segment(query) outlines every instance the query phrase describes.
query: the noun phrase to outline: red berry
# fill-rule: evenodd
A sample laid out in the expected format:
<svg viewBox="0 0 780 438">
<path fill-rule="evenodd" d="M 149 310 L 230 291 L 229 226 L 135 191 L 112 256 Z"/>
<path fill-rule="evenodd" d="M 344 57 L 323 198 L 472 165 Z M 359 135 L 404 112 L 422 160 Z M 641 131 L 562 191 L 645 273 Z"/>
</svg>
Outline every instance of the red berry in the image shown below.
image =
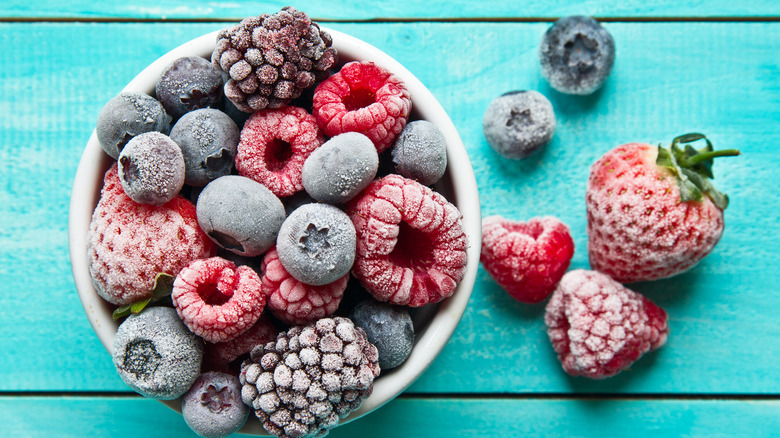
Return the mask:
<svg viewBox="0 0 780 438">
<path fill-rule="evenodd" d="M 376 299 L 394 304 L 416 307 L 437 302 L 453 294 L 465 271 L 467 241 L 462 225 L 460 212 L 441 195 L 415 181 L 396 175 L 390 175 L 372 183 L 348 205 L 347 212 L 355 226 L 357 238 L 356 255 L 352 273 Z"/>
<path fill-rule="evenodd" d="M 265 305 L 266 295 L 262 289 L 260 278 L 249 266 L 237 266 L 233 263 L 220 257 L 213 257 L 208 259 L 196 260 L 181 271 L 175 280 L 171 297 L 178 314 L 189 329 L 207 341 L 212 343 L 229 341 L 251 328 L 259 318 Z"/>
<path fill-rule="evenodd" d="M 410 94 L 401 80 L 396 76 L 373 63 L 364 61 L 346 63 L 340 71 L 332 75 L 315 89 L 313 104 L 313 113 L 319 125 L 327 136 L 331 137 L 347 132 L 359 132 L 370 138 L 380 153 L 388 148 L 406 124 L 411 108 Z"/>
<path fill-rule="evenodd" d="M 228 364 L 243 355 L 250 353 L 255 346 L 267 343 L 275 340 L 279 332 L 266 314 L 262 314 L 258 320 L 251 328 L 228 341 L 211 344 L 207 344 L 206 352 L 212 361 L 219 364 Z"/>
<path fill-rule="evenodd" d="M 301 325 L 334 314 L 338 308 L 347 285 L 349 274 L 345 275 L 333 282 L 324 285 L 316 286 L 301 282 L 288 273 L 280 261 L 275 247 L 265 254 L 261 268 L 264 273 L 262 280 L 263 288 L 270 292 L 269 307 L 272 313 L 283 322 L 293 325 Z"/>
<path fill-rule="evenodd" d="M 303 190 L 302 177 L 303 163 L 314 150 L 324 143 L 324 138 L 313 116 L 309 114 L 302 108 L 287 106 L 280 109 L 257 111 L 249 118 L 241 131 L 235 165 L 240 175 L 250 178 L 268 187 L 276 196 L 285 197 Z"/>
<path fill-rule="evenodd" d="M 595 379 L 610 377 L 627 368 L 644 354 L 660 347 L 666 342 L 669 330 L 665 311 L 640 294 L 630 290 L 606 275 L 595 271 L 575 270 L 565 274 L 558 285 L 546 307 L 545 322 L 548 328 L 548 335 L 565 371 L 574 376 L 583 376 Z"/>
<path fill-rule="evenodd" d="M 486 270 L 496 281 L 503 288 L 516 300 L 528 303 L 535 303 L 543 300 L 553 291 L 556 285 L 567 269 L 574 252 L 574 244 L 567 226 L 555 217 L 533 218 L 527 222 L 514 222 L 498 216 L 492 216 L 485 219 L 482 224 L 482 238 L 481 263 Z"/>
<path fill-rule="evenodd" d="M 106 173 L 100 199 L 92 217 L 88 234 L 88 247 L 89 269 L 98 294 L 114 305 L 125 305 L 150 297 L 157 273 L 166 273 L 174 276 L 193 260 L 212 256 L 215 252 L 214 245 L 198 226 L 194 205 L 180 195 L 160 206 L 136 203 L 125 194 L 119 179 L 116 162 Z"/>
</svg>

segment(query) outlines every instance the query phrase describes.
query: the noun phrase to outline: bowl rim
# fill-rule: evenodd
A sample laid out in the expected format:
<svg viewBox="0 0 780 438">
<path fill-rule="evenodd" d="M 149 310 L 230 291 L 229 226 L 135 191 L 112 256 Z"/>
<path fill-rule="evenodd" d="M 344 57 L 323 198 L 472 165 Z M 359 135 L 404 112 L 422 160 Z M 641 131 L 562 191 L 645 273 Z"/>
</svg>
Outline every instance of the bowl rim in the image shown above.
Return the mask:
<svg viewBox="0 0 780 438">
<path fill-rule="evenodd" d="M 464 276 L 452 296 L 440 302 L 432 318 L 420 336 L 416 336 L 415 345 L 408 359 L 400 366 L 385 373 L 375 381 L 372 394 L 363 403 L 359 409 L 340 421 L 339 426 L 355 420 L 379 408 L 408 388 L 426 370 L 448 342 L 464 314 L 476 280 L 481 244 L 481 210 L 475 174 L 466 150 L 454 124 L 433 94 L 407 69 L 392 57 L 368 43 L 345 33 L 321 26 L 322 30 L 330 34 L 341 59 L 368 60 L 386 69 L 402 79 L 411 95 L 414 109 L 420 117 L 433 123 L 439 128 L 446 140 L 448 163 L 446 173 L 453 190 L 448 200 L 458 207 L 467 239 L 467 264 Z M 86 236 L 93 211 L 100 196 L 100 181 L 112 160 L 103 151 L 93 130 L 78 165 L 71 193 L 68 230 L 70 262 L 76 288 L 84 310 L 93 329 L 106 350 L 111 354 L 117 323 L 111 317 L 112 306 L 98 296 L 94 288 L 88 267 Z M 138 91 L 153 95 L 156 79 L 171 62 L 182 56 L 201 56 L 210 60 L 220 29 L 193 39 L 171 50 L 149 65 L 124 87 L 123 91 Z M 248 421 L 239 433 L 268 435 L 258 421 Z M 179 400 L 161 401 L 174 410 L 181 411 Z"/>
</svg>

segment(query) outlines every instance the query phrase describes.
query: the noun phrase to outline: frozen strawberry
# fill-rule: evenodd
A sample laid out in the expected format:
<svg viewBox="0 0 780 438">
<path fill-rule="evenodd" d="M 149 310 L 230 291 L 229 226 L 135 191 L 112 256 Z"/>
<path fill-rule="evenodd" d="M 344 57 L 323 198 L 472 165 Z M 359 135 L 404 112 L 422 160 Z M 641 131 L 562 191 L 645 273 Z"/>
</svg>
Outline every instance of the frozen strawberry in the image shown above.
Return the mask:
<svg viewBox="0 0 780 438">
<path fill-rule="evenodd" d="M 303 190 L 302 177 L 302 170 L 304 162 L 314 150 L 324 143 L 324 138 L 313 116 L 309 114 L 302 108 L 287 106 L 276 110 L 266 110 L 255 112 L 247 121 L 241 131 L 235 165 L 240 175 L 250 178 L 264 185 L 279 197 L 289 196 Z"/>
<path fill-rule="evenodd" d="M 644 354 L 660 347 L 665 343 L 669 332 L 667 315 L 665 311 L 640 294 L 626 288 L 606 275 L 594 271 L 574 270 L 563 276 L 546 307 L 545 320 L 550 340 L 565 371 L 571 375 L 599 379 L 612 376 L 629 367 Z"/>
<path fill-rule="evenodd" d="M 161 206 L 136 203 L 125 194 L 118 176 L 117 167 L 115 163 L 105 174 L 101 197 L 93 214 L 87 238 L 88 248 L 89 269 L 96 291 L 102 298 L 115 305 L 125 305 L 151 297 L 156 277 L 160 272 L 174 276 L 191 261 L 212 256 L 215 252 L 214 245 L 198 226 L 194 205 L 179 195 Z"/>
<path fill-rule="evenodd" d="M 264 273 L 262 277 L 263 288 L 270 292 L 269 307 L 274 316 L 288 324 L 304 324 L 335 313 L 340 303 L 348 281 L 349 273 L 332 282 L 317 286 L 304 283 L 296 279 L 285 269 L 280 260 L 276 248 L 271 248 L 264 257 L 261 268 Z"/>
<path fill-rule="evenodd" d="M 194 261 L 180 272 L 175 281 L 171 297 L 175 308 L 187 327 L 205 340 L 212 343 L 229 341 L 251 328 L 259 318 L 266 303 L 266 295 L 263 291 L 259 276 L 248 266 L 236 267 L 234 263 L 219 257 L 214 257 L 207 259 Z"/>
<path fill-rule="evenodd" d="M 462 225 L 460 212 L 441 195 L 417 182 L 398 175 L 390 175 L 372 183 L 348 205 L 347 212 L 355 226 L 357 237 L 357 252 L 352 273 L 376 299 L 398 305 L 417 307 L 440 301 L 453 294 L 465 271 L 467 241 Z"/>
<path fill-rule="evenodd" d="M 728 203 L 728 198 L 716 190 L 711 183 L 713 158 L 739 154 L 736 150 L 714 151 L 710 142 L 702 134 L 687 134 L 674 139 L 670 149 L 637 143 L 626 144 L 609 151 L 592 166 L 587 188 L 586 199 L 588 226 L 588 249 L 591 267 L 623 283 L 665 278 L 687 271 L 712 251 L 721 237 L 724 227 L 723 211 Z M 706 140 L 706 147 L 696 151 L 689 143 L 698 140 Z"/>
<path fill-rule="evenodd" d="M 528 303 L 535 303 L 543 300 L 551 293 L 568 267 L 574 251 L 574 244 L 567 226 L 555 217 L 533 218 L 526 222 L 511 221 L 499 216 L 492 216 L 483 220 L 482 231 L 481 263 L 488 273 L 516 300 Z"/>
<path fill-rule="evenodd" d="M 389 147 L 405 126 L 411 109 L 411 100 L 410 95 L 401 79 L 373 63 L 365 61 L 347 63 L 337 72 L 321 83 L 315 90 L 313 105 L 313 113 L 319 125 L 327 136 L 331 137 L 347 132 L 358 132 L 370 138 L 376 147 L 378 153 Z"/>
</svg>

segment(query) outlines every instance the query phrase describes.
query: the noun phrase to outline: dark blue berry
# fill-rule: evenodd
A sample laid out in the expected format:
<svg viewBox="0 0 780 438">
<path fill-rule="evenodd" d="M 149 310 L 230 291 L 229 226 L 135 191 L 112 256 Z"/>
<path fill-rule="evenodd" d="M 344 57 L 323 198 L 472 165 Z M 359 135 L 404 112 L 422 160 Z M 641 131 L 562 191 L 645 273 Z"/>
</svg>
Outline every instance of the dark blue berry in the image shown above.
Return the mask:
<svg viewBox="0 0 780 438">
<path fill-rule="evenodd" d="M 166 134 L 170 131 L 171 118 L 166 112 L 160 102 L 148 95 L 136 92 L 123 92 L 106 103 L 99 115 L 96 126 L 96 135 L 104 151 L 114 159 L 117 159 L 125 145 L 134 137 L 143 133 L 156 131 Z"/>
<path fill-rule="evenodd" d="M 554 135 L 556 120 L 552 106 L 548 99 L 536 91 L 516 91 L 504 94 L 494 99 L 489 105 L 483 117 L 483 133 L 488 143 L 494 150 L 505 158 L 516 159 L 525 158 L 548 143 Z"/>
<path fill-rule="evenodd" d="M 249 406 L 243 403 L 241 396 L 241 385 L 237 377 L 232 375 L 218 372 L 206 372 L 199 376 L 184 396 L 182 400 L 182 414 L 185 421 L 190 428 L 200 436 L 212 438 L 225 437 L 239 430 L 246 422 L 250 412 Z"/>
<path fill-rule="evenodd" d="M 118 158 L 118 175 L 125 193 L 136 202 L 155 205 L 162 205 L 175 197 L 183 187 L 185 171 L 185 163 L 179 146 L 167 136 L 158 132 L 149 132 L 137 136 L 130 140 L 124 148 Z"/>
<path fill-rule="evenodd" d="M 211 107 L 219 107 L 223 96 L 223 75 L 210 62 L 203 58 L 194 56 L 178 58 L 166 67 L 157 82 L 155 88 L 156 97 L 171 116 L 176 120 L 187 112 L 197 109 Z"/>
<path fill-rule="evenodd" d="M 406 125 L 393 145 L 392 155 L 396 173 L 426 185 L 431 185 L 437 182 L 444 174 L 447 165 L 446 142 L 444 137 L 438 128 L 432 123 L 424 120 L 412 121 Z"/>
<path fill-rule="evenodd" d="M 170 136 L 180 147 L 183 154 L 186 170 L 184 183 L 195 186 L 204 186 L 210 181 L 222 176 L 231 174 L 239 140 L 239 129 L 230 117 L 223 112 L 215 109 L 206 108 L 192 111 L 187 113 L 181 117 L 171 130 Z"/>
<path fill-rule="evenodd" d="M 335 136 L 318 148 L 314 150 L 304 163 L 302 170 L 302 181 L 305 191 L 313 198 L 318 201 L 335 204 L 346 203 L 371 183 L 376 175 L 379 162 L 377 151 L 372 141 L 365 135 L 353 131 Z"/>
<path fill-rule="evenodd" d="M 388 304 L 370 299 L 356 305 L 350 316 L 356 326 L 363 328 L 369 341 L 376 346 L 379 354 L 379 365 L 382 370 L 394 368 L 402 364 L 408 357 L 412 349 L 414 341 L 414 332 L 412 320 L 407 308 Z"/>
<path fill-rule="evenodd" d="M 544 34 L 539 49 L 539 53 L 543 76 L 548 80 L 552 87 L 563 93 L 581 95 L 590 94 L 600 88 L 610 74 L 615 58 L 615 45 L 612 36 L 594 18 L 582 16 L 570 16 L 559 19 Z"/>
</svg>

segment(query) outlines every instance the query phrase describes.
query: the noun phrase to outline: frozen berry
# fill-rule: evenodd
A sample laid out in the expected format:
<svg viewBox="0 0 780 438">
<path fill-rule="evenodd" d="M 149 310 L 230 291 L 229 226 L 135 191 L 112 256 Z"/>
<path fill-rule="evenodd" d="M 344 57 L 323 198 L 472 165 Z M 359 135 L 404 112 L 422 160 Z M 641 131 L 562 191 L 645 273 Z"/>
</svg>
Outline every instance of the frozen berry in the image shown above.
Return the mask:
<svg viewBox="0 0 780 438">
<path fill-rule="evenodd" d="M 271 249 L 266 254 L 263 260 L 262 269 L 263 275 L 262 279 L 263 289 L 269 293 L 268 306 L 272 313 L 281 321 L 288 324 L 303 324 L 335 313 L 338 308 L 347 285 L 349 276 L 348 274 L 330 283 L 318 286 L 306 284 L 296 279 L 285 269 L 280 260 L 276 249 Z"/>
<path fill-rule="evenodd" d="M 322 285 L 334 282 L 349 273 L 354 261 L 356 240 L 355 229 L 350 219 L 342 210 L 327 204 L 314 203 L 301 206 L 290 214 L 282 225 L 277 238 L 276 247 L 281 262 L 289 273 L 298 280 L 309 285 Z"/>
<path fill-rule="evenodd" d="M 279 199 L 264 186 L 248 178 L 236 175 L 227 175 L 216 179 L 208 184 L 199 195 L 197 203 L 197 218 L 201 227 L 213 241 L 223 248 L 243 256 L 254 256 L 262 254 L 275 243 L 278 231 L 285 219 L 284 207 Z"/>
<path fill-rule="evenodd" d="M 552 106 L 548 99 L 536 91 L 514 91 L 502 95 L 494 99 L 489 105 L 483 116 L 483 133 L 489 145 L 503 157 L 511 159 L 521 159 L 527 157 L 547 144 L 553 137 L 556 125 L 556 120 Z"/>
<path fill-rule="evenodd" d="M 331 137 L 347 132 L 359 132 L 370 138 L 379 153 L 388 148 L 405 126 L 412 106 L 410 95 L 401 79 L 373 63 L 356 61 L 345 64 L 340 70 L 318 85 L 315 91 L 313 102 L 313 113 L 319 125 L 327 136 Z"/>
<path fill-rule="evenodd" d="M 408 178 L 413 179 L 425 185 L 434 185 L 444 174 L 447 164 L 446 141 L 442 133 L 433 123 L 423 120 L 417 120 L 407 124 L 395 142 L 392 149 L 392 155 L 396 173 Z"/>
<path fill-rule="evenodd" d="M 177 144 L 166 135 L 158 132 L 149 132 L 137 136 L 130 140 L 119 155 L 118 162 L 118 175 L 125 193 L 134 201 L 145 204 L 161 205 L 169 201 L 180 192 L 184 184 L 185 170 L 185 163 L 181 150 Z"/>
<path fill-rule="evenodd" d="M 239 174 L 251 178 L 267 187 L 276 195 L 282 197 L 289 196 L 303 189 L 301 173 L 304 162 L 314 150 L 323 144 L 325 140 L 313 117 L 301 108 L 288 106 L 277 110 L 268 110 L 255 112 L 245 124 L 241 132 L 235 164 Z"/>
<path fill-rule="evenodd" d="M 566 94 L 583 95 L 591 94 L 603 85 L 610 73 L 615 59 L 615 46 L 612 36 L 594 18 L 582 16 L 567 16 L 556 21 L 544 34 L 539 49 L 542 74 L 554 89 Z"/>
<path fill-rule="evenodd" d="M 351 132 L 338 135 L 330 139 L 312 153 L 306 160 L 302 169 L 302 181 L 305 191 L 317 201 L 334 204 L 345 203 L 356 195 L 368 185 L 376 176 L 379 160 L 376 150 L 370 139 L 362 134 Z"/>
<path fill-rule="evenodd" d="M 322 80 L 338 58 L 329 34 L 323 31 L 304 13 L 288 5 L 276 13 L 246 18 L 238 24 L 219 32 L 216 47 L 212 54 L 212 64 L 229 74 L 229 79 L 225 85 L 225 94 L 240 110 L 248 112 L 282 107 L 299 96 L 303 90 L 313 86 L 317 80 Z"/>
<path fill-rule="evenodd" d="M 453 294 L 465 271 L 467 241 L 462 225 L 460 212 L 440 194 L 417 182 L 397 175 L 390 175 L 374 182 L 349 204 L 347 212 L 355 225 L 357 236 L 356 256 L 352 273 L 376 299 L 398 305 L 417 307 L 440 301 Z"/>
<path fill-rule="evenodd" d="M 243 403 L 241 395 L 241 384 L 236 376 L 217 372 L 205 372 L 198 377 L 182 399 L 182 414 L 185 421 L 190 428 L 200 436 L 210 438 L 225 437 L 239 430 L 247 421 L 250 411 L 249 406 Z"/>
<path fill-rule="evenodd" d="M 647 352 L 661 347 L 666 341 L 669 329 L 667 313 L 645 297 L 625 287 L 606 275 L 595 271 L 575 270 L 564 275 L 547 305 L 544 319 L 548 329 L 548 335 L 565 371 L 571 375 L 599 379 L 612 376 L 627 368 Z"/>
<path fill-rule="evenodd" d="M 288 197 L 284 198 L 283 203 L 284 203 L 285 211 L 288 216 L 295 210 L 301 206 L 307 204 L 312 203 L 316 203 L 317 201 L 304 191 L 300 191 L 293 195 Z"/>
<path fill-rule="evenodd" d="M 166 134 L 170 131 L 171 118 L 166 112 L 160 102 L 148 95 L 136 92 L 123 92 L 106 103 L 98 117 L 96 127 L 96 135 L 104 151 L 113 159 L 117 159 L 124 146 L 135 136 L 143 133 L 156 131 Z"/>
<path fill-rule="evenodd" d="M 186 168 L 185 183 L 192 186 L 204 186 L 210 181 L 230 173 L 232 169 L 239 139 L 239 129 L 230 117 L 222 111 L 206 108 L 187 112 L 171 129 L 170 138 L 180 146 L 183 155 Z"/>
<path fill-rule="evenodd" d="M 555 217 L 533 218 L 526 222 L 510 221 L 497 215 L 483 219 L 482 232 L 481 263 L 486 270 L 512 297 L 521 302 L 534 303 L 541 301 L 551 293 L 567 269 L 574 252 L 574 244 L 567 226 Z"/>
<path fill-rule="evenodd" d="M 233 263 L 219 257 L 214 257 L 208 259 L 196 260 L 180 271 L 174 283 L 171 297 L 177 312 L 187 327 L 208 342 L 224 342 L 234 338 L 249 329 L 259 318 L 266 303 L 266 294 L 263 292 L 260 279 L 256 272 L 245 266 L 236 267 Z"/>
<path fill-rule="evenodd" d="M 367 339 L 377 347 L 379 358 L 378 362 L 382 370 L 394 368 L 402 364 L 408 357 L 411 352 L 414 342 L 414 332 L 412 319 L 407 308 L 400 306 L 395 306 L 370 299 L 358 304 L 349 316 L 355 325 L 362 328 L 366 333 Z"/>
<path fill-rule="evenodd" d="M 251 328 L 232 339 L 227 341 L 211 344 L 207 344 L 206 352 L 217 356 L 212 359 L 223 364 L 228 364 L 233 361 L 244 355 L 248 355 L 256 345 L 263 344 L 275 340 L 278 332 L 266 313 L 263 313 L 258 320 Z M 263 285 L 263 292 L 268 294 L 271 290 Z M 270 298 L 266 304 L 270 306 Z"/>
<path fill-rule="evenodd" d="M 150 297 L 157 273 L 165 273 L 174 276 L 191 261 L 213 255 L 215 250 L 214 245 L 198 226 L 195 207 L 187 200 L 179 196 L 160 207 L 136 203 L 125 194 L 118 177 L 117 167 L 115 163 L 106 173 L 100 199 L 92 217 L 87 237 L 89 268 L 96 290 L 102 298 L 113 304 L 124 305 Z"/>
<path fill-rule="evenodd" d="M 197 336 L 188 330 L 177 315 L 174 309 L 167 307 L 150 307 L 137 314 L 133 314 L 120 324 L 114 339 L 112 357 L 119 375 L 126 384 L 143 396 L 157 399 L 168 400 L 177 398 L 184 394 L 199 375 L 203 354 L 203 343 Z"/>
<path fill-rule="evenodd" d="M 206 59 L 196 56 L 177 58 L 167 66 L 156 83 L 155 92 L 157 98 L 166 110 L 176 120 L 191 110 L 210 107 L 215 108 L 220 105 L 223 94 L 223 79 L 221 73 Z"/>
</svg>

